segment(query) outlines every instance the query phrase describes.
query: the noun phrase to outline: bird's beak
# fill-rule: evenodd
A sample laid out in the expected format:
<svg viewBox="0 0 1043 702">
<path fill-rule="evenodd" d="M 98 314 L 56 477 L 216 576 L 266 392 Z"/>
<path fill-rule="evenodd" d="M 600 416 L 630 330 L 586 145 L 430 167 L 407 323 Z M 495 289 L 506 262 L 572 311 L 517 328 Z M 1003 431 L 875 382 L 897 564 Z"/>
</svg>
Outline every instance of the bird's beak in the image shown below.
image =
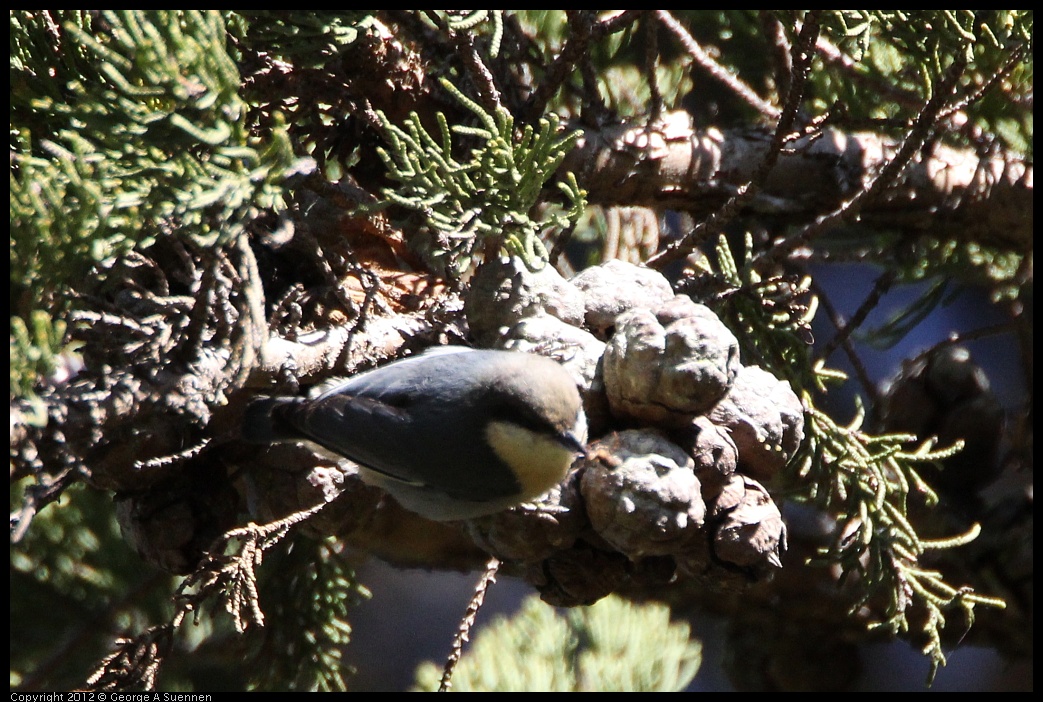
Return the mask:
<svg viewBox="0 0 1043 702">
<path fill-rule="evenodd" d="M 584 444 L 576 435 L 571 432 L 567 432 L 558 437 L 562 444 L 580 454 L 584 457 L 587 457 L 588 453 Z"/>
</svg>

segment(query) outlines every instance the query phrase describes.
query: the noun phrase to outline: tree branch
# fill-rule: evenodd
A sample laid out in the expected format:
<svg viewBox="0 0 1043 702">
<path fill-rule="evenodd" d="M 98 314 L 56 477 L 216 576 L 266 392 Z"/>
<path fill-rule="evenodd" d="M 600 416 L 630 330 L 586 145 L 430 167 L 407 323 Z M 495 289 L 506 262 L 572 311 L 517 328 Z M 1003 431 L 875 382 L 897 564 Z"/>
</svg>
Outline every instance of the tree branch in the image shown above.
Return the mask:
<svg viewBox="0 0 1043 702">
<path fill-rule="evenodd" d="M 669 113 L 649 131 L 643 121 L 596 130 L 587 129 L 560 169 L 575 172 L 591 203 L 603 205 L 637 205 L 688 211 L 698 218 L 712 214 L 750 180 L 770 147 L 770 133 L 765 130 L 694 129 L 686 113 Z M 861 214 L 875 224 L 919 234 L 962 239 L 1022 251 L 1032 248 L 1033 168 L 1030 162 L 998 156 L 983 161 L 973 150 L 937 144 L 929 154 L 915 155 L 888 199 L 867 203 Z M 743 213 L 783 223 L 800 223 L 833 209 L 865 189 L 898 152 L 900 142 L 877 134 L 826 129 L 818 135 L 799 138 L 783 151 L 760 191 L 743 205 Z"/>
</svg>

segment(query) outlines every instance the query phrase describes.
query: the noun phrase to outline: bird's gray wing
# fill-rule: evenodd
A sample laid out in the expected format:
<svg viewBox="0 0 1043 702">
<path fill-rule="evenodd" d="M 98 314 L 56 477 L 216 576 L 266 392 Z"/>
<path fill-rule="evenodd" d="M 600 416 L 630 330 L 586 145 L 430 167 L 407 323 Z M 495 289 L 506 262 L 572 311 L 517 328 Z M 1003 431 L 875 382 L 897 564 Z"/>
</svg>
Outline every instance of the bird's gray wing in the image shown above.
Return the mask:
<svg viewBox="0 0 1043 702">
<path fill-rule="evenodd" d="M 408 406 L 399 407 L 391 402 L 363 395 L 351 395 L 342 392 L 311 401 L 296 408 L 293 420 L 298 429 L 307 437 L 325 448 L 395 480 L 416 485 L 424 484 L 424 480 L 416 475 L 413 468 L 418 452 L 413 449 L 419 438 L 415 436 L 414 423 Z M 397 399 L 408 400 L 409 393 L 405 393 Z"/>
<path fill-rule="evenodd" d="M 327 387 L 321 395 L 294 408 L 293 424 L 312 441 L 390 478 L 412 484 L 426 484 L 425 474 L 442 470 L 444 462 L 449 460 L 444 449 L 445 433 L 441 428 L 448 414 L 455 414 L 462 410 L 460 396 L 466 393 L 467 382 L 453 374 L 459 372 L 459 361 L 448 356 L 471 351 L 464 347 L 437 347 L 451 350 L 423 354 L 356 375 Z"/>
</svg>

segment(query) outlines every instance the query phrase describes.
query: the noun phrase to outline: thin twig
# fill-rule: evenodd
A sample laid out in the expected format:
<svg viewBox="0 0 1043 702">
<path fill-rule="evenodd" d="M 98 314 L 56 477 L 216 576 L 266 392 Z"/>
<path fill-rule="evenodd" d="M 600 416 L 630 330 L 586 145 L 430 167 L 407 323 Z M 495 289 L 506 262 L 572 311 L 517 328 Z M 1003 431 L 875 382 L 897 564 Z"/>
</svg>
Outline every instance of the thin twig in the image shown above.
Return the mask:
<svg viewBox="0 0 1043 702">
<path fill-rule="evenodd" d="M 858 63 L 825 37 L 819 37 L 816 43 L 816 47 L 823 61 L 843 71 L 852 81 L 863 85 L 868 90 L 885 96 L 906 107 L 915 108 L 921 103 L 922 99 L 916 93 L 903 89 L 893 82 L 882 80 L 858 70 Z"/>
<path fill-rule="evenodd" d="M 638 20 L 648 10 L 625 10 L 595 25 L 592 37 L 596 40 L 602 38 L 603 36 L 621 31 Z"/>
<path fill-rule="evenodd" d="M 860 385 L 873 405 L 878 403 L 878 392 L 863 362 L 849 336 L 840 340 L 840 344 L 853 368 Z M 819 303 L 837 330 L 842 329 L 845 325 L 844 320 L 832 303 L 827 293 L 812 279 L 812 289 L 818 297 Z"/>
<path fill-rule="evenodd" d="M 454 639 L 451 651 L 444 666 L 443 673 L 438 691 L 447 692 L 451 689 L 453 672 L 460 659 L 464 643 L 468 641 L 471 628 L 482 605 L 488 588 L 495 582 L 495 577 L 500 566 L 500 561 L 492 556 L 487 563 L 484 571 L 476 585 L 475 590 Z"/>
<path fill-rule="evenodd" d="M 472 35 L 464 31 L 457 32 L 451 31 L 459 51 L 477 89 L 480 102 L 487 111 L 494 113 L 501 105 L 501 97 L 490 69 L 484 63 L 476 48 Z"/>
<path fill-rule="evenodd" d="M 648 10 L 626 10 L 603 21 L 596 21 L 596 13 L 589 11 L 578 11 L 568 12 L 570 35 L 557 56 L 545 72 L 545 76 L 520 113 L 526 122 L 534 122 L 544 113 L 547 104 L 578 64 L 584 80 L 584 111 L 593 106 L 593 123 L 598 124 L 601 116 L 607 112 L 603 106 L 590 61 L 581 59 L 589 55 L 589 46 L 603 37 L 624 30 L 641 18 Z"/>
<path fill-rule="evenodd" d="M 648 120 L 649 127 L 659 120 L 663 104 L 662 96 L 658 85 L 657 66 L 659 54 L 657 39 L 658 25 L 649 17 L 643 21 L 645 34 L 645 45 L 644 68 L 650 92 L 650 104 Z"/>
<path fill-rule="evenodd" d="M 851 220 L 868 204 L 881 196 L 897 182 L 904 170 L 927 141 L 937 123 L 938 115 L 946 108 L 956 86 L 966 67 L 966 60 L 961 56 L 952 65 L 937 86 L 936 90 L 915 119 L 895 157 L 885 164 L 871 184 L 831 212 L 820 217 L 793 235 L 781 241 L 758 257 L 754 264 L 761 270 L 771 269 L 795 249 L 808 245 L 811 240 L 845 221 Z"/>
<path fill-rule="evenodd" d="M 1024 58 L 1025 46 L 1018 46 L 1013 50 L 1005 63 L 964 98 L 941 113 L 940 119 L 950 120 L 957 114 L 982 98 L 996 84 L 1007 77 Z"/>
<path fill-rule="evenodd" d="M 758 192 L 777 161 L 782 148 L 793 126 L 802 97 L 814 53 L 813 46 L 819 30 L 818 11 L 810 11 L 806 17 L 793 54 L 792 80 L 772 140 L 762 161 L 749 179 L 727 203 L 687 234 L 648 260 L 647 265 L 658 269 L 689 254 L 706 235 L 723 229 Z"/>
<path fill-rule="evenodd" d="M 788 94 L 791 81 L 792 56 L 791 47 L 783 25 L 771 10 L 761 10 L 759 16 L 764 33 L 771 41 L 771 52 L 773 71 L 778 94 L 783 95 Z"/>
<path fill-rule="evenodd" d="M 775 120 L 779 118 L 781 111 L 777 108 L 761 98 L 753 89 L 727 69 L 715 61 L 680 23 L 666 10 L 657 10 L 656 14 L 660 21 L 677 36 L 684 48 L 697 63 L 712 76 L 723 83 L 753 108 L 769 119 Z"/>
<path fill-rule="evenodd" d="M 175 633 L 189 614 L 199 612 L 204 602 L 214 596 L 223 596 L 226 610 L 231 614 L 240 633 L 245 629 L 246 620 L 242 615 L 244 606 L 248 608 L 254 625 L 263 626 L 263 614 L 260 610 L 256 585 L 256 570 L 260 565 L 265 551 L 279 542 L 292 527 L 306 520 L 327 506 L 329 502 L 322 502 L 276 521 L 262 525 L 251 523 L 244 527 L 231 529 L 215 540 L 202 563 L 182 581 L 174 597 L 174 613 L 169 621 L 149 628 L 135 637 L 118 639 L 114 650 L 101 660 L 86 681 L 87 687 L 93 690 L 125 690 L 139 687 L 145 690 L 153 690 L 162 663 L 171 650 Z M 225 556 L 227 545 L 233 540 L 241 541 L 238 553 Z"/>
<path fill-rule="evenodd" d="M 591 11 L 567 11 L 568 17 L 569 34 L 559 54 L 548 69 L 546 75 L 528 101 L 523 111 L 526 121 L 534 121 L 543 114 L 549 101 L 573 70 L 576 64 L 586 55 L 596 21 L 595 14 Z"/>
<path fill-rule="evenodd" d="M 473 36 L 469 31 L 457 31 L 434 10 L 422 10 L 425 17 L 445 36 L 449 38 L 454 51 L 460 58 L 476 90 L 478 101 L 487 111 L 494 112 L 501 106 L 502 102 L 500 92 L 496 86 L 493 74 L 483 61 L 476 48 Z"/>
<path fill-rule="evenodd" d="M 897 278 L 898 273 L 894 270 L 887 270 L 878 277 L 872 289 L 867 295 L 865 299 L 848 322 L 840 327 L 837 334 L 821 348 L 817 355 L 819 359 L 827 359 L 838 346 L 842 343 L 857 329 L 863 324 L 870 312 L 878 306 L 883 296 L 893 285 Z"/>
</svg>

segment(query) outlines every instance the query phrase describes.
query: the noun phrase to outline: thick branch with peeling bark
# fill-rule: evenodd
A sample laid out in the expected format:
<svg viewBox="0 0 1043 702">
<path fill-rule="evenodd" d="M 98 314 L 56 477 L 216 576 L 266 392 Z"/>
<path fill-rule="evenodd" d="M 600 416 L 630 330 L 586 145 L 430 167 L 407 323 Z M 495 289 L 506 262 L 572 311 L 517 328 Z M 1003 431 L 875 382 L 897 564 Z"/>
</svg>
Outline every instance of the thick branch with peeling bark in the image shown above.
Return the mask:
<svg viewBox="0 0 1043 702">
<path fill-rule="evenodd" d="M 714 211 L 748 182 L 769 147 L 771 135 L 767 130 L 694 128 L 686 114 L 674 112 L 650 128 L 641 123 L 586 131 L 561 168 L 575 172 L 591 202 L 606 205 L 639 205 L 688 211 L 698 218 Z M 1032 245 L 1033 166 L 1028 162 L 994 157 L 982 159 L 973 151 L 938 144 L 915 159 L 891 195 L 866 207 L 861 216 L 875 225 L 897 228 L 915 234 L 954 237 L 1017 250 L 1029 250 Z M 800 223 L 835 208 L 858 193 L 895 154 L 899 144 L 893 140 L 868 132 L 845 133 L 834 128 L 791 142 L 748 207 L 748 214 L 786 223 Z"/>
</svg>

